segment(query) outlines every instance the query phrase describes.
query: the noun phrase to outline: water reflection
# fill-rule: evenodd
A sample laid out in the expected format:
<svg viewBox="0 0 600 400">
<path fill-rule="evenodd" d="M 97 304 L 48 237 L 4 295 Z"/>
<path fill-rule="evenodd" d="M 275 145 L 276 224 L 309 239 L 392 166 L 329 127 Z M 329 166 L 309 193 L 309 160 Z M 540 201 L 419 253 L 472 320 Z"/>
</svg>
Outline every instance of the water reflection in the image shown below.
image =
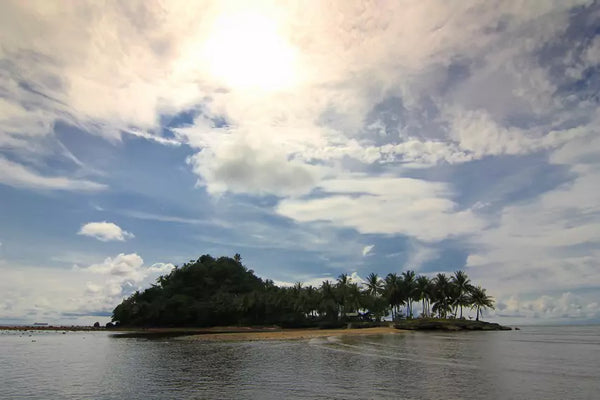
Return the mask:
<svg viewBox="0 0 600 400">
<path fill-rule="evenodd" d="M 91 398 L 98 399 L 181 399 L 242 398 L 255 399 L 308 398 L 337 398 L 352 399 L 375 398 L 426 398 L 435 399 L 458 398 L 593 398 L 600 388 L 600 335 L 598 328 L 565 331 L 558 328 L 534 328 L 517 332 L 476 332 L 449 334 L 410 333 L 386 336 L 321 338 L 303 341 L 241 342 L 205 342 L 179 338 L 163 338 L 156 340 L 133 338 L 115 339 L 103 333 L 36 334 L 34 338 L 0 334 L 0 385 L 6 398 L 46 399 L 52 397 L 67 399 Z"/>
</svg>

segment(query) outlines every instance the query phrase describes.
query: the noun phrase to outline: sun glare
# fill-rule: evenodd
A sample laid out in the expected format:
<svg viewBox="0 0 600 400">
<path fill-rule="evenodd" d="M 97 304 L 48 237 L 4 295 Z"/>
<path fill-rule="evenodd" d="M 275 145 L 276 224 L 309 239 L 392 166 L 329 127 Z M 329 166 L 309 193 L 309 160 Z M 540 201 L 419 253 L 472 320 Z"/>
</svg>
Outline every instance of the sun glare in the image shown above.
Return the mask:
<svg viewBox="0 0 600 400">
<path fill-rule="evenodd" d="M 234 89 L 250 89 L 273 90 L 285 89 L 294 84 L 296 77 L 296 56 L 294 50 L 278 32 L 276 22 L 262 15 L 250 14 L 241 14 L 232 16 L 227 16 L 217 20 L 211 33 L 205 43 L 204 50 L 210 73 L 223 84 Z"/>
</svg>

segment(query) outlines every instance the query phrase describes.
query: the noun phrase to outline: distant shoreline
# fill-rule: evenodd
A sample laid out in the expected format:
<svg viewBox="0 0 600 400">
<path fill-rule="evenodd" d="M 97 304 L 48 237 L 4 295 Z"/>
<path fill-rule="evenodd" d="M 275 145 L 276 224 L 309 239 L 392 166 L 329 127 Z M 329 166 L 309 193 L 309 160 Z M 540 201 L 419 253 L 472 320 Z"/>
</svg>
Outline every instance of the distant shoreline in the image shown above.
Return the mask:
<svg viewBox="0 0 600 400">
<path fill-rule="evenodd" d="M 22 325 L 16 325 L 11 326 L 0 326 L 0 330 L 21 331 L 104 331 L 108 329 L 101 327 L 97 328 L 90 326 L 62 326 L 58 325 L 56 326 L 50 325 L 44 326 Z"/>
<path fill-rule="evenodd" d="M 114 338 L 144 338 L 151 339 L 171 337 L 185 338 L 187 340 L 214 341 L 242 341 L 265 340 L 294 340 L 336 336 L 359 336 L 393 334 L 416 330 L 456 331 L 475 330 L 511 330 L 511 328 L 494 323 L 479 321 L 424 319 L 414 319 L 382 326 L 357 328 L 341 328 L 329 329 L 307 328 L 283 328 L 276 326 L 257 326 L 251 327 L 235 326 L 195 328 L 191 327 L 153 328 L 119 327 L 112 328 L 83 326 L 1 326 L 0 330 L 28 332 L 36 331 L 89 332 L 110 332 Z"/>
<path fill-rule="evenodd" d="M 404 332 L 391 326 L 385 326 L 362 328 L 345 328 L 329 329 L 307 328 L 300 329 L 282 328 L 276 326 L 256 327 L 240 327 L 236 326 L 193 328 L 186 327 L 160 328 L 137 328 L 133 327 L 113 328 L 107 328 L 103 327 L 97 328 L 82 326 L 1 326 L 0 330 L 27 332 L 37 331 L 78 332 L 109 332 L 116 338 L 145 338 L 149 339 L 171 337 L 179 337 L 188 340 L 227 341 L 279 340 L 294 340 L 336 336 L 359 336 L 389 334 Z"/>
</svg>

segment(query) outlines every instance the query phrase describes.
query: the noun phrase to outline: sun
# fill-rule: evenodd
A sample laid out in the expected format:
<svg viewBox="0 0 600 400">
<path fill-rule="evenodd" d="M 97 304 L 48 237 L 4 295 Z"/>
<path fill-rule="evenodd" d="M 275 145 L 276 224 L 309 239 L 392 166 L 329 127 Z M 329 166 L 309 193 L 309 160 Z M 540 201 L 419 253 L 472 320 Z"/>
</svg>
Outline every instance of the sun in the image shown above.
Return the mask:
<svg viewBox="0 0 600 400">
<path fill-rule="evenodd" d="M 250 13 L 245 13 L 234 15 L 228 15 L 216 20 L 212 30 L 204 45 L 204 59 L 207 60 L 209 72 L 219 83 L 234 89 L 245 89 L 278 90 L 288 88 L 294 84 L 297 78 L 295 49 L 279 34 L 275 21 L 262 15 Z"/>
</svg>

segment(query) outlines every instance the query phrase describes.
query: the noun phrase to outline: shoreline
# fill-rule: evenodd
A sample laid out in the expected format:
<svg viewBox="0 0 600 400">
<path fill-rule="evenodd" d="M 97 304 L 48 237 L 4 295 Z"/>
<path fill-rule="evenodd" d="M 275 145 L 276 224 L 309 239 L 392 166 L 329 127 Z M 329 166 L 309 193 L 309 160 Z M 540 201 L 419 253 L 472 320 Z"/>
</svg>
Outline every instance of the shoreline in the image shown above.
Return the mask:
<svg viewBox="0 0 600 400">
<path fill-rule="evenodd" d="M 239 331 L 225 332 L 196 334 L 181 336 L 181 340 L 206 341 L 259 341 L 282 340 L 300 340 L 324 337 L 339 336 L 359 336 L 382 335 L 399 334 L 407 331 L 389 327 L 373 327 L 369 328 L 323 329 L 289 329 L 271 330 Z"/>
<path fill-rule="evenodd" d="M 284 329 L 277 327 L 217 327 L 193 329 L 187 328 L 158 328 L 138 329 L 108 330 L 116 338 L 144 338 L 148 339 L 175 338 L 181 340 L 204 341 L 247 341 L 270 340 L 297 340 L 335 336 L 356 336 L 383 335 L 401 333 L 405 331 L 389 326 L 379 326 L 381 327 L 358 328 L 324 329 L 312 328 Z"/>
<path fill-rule="evenodd" d="M 31 331 L 68 331 L 77 332 L 100 331 L 106 331 L 107 329 L 103 327 L 96 328 L 89 326 L 55 326 L 51 325 L 45 326 L 33 326 L 0 326 L 0 330 L 13 331 L 20 331 L 24 332 Z"/>
</svg>

